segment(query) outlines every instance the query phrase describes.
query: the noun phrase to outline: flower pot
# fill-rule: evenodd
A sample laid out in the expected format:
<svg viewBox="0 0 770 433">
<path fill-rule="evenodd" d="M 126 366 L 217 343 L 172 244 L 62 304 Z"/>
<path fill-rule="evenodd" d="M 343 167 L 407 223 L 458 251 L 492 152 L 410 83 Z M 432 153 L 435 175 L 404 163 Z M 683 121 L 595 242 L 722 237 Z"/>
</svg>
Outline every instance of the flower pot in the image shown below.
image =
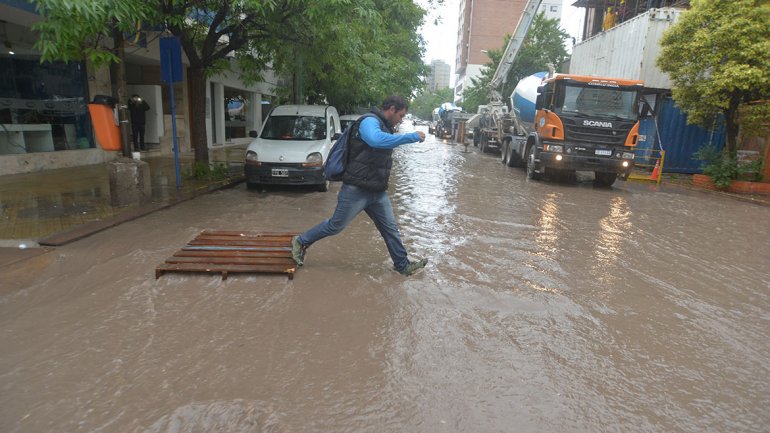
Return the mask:
<svg viewBox="0 0 770 433">
<path fill-rule="evenodd" d="M 694 186 L 706 189 L 715 190 L 719 190 L 733 193 L 742 194 L 770 195 L 770 182 L 756 182 L 736 180 L 732 181 L 728 187 L 723 189 L 717 187 L 709 176 L 701 174 L 694 174 L 692 180 Z"/>
</svg>

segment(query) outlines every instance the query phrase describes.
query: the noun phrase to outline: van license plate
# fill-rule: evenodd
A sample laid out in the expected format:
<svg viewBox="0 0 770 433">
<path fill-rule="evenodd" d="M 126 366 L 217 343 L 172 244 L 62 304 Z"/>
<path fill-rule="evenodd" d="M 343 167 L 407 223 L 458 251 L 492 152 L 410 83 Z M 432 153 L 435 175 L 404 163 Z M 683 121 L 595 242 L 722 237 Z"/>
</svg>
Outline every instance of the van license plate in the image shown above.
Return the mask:
<svg viewBox="0 0 770 433">
<path fill-rule="evenodd" d="M 288 174 L 288 169 L 272 169 L 272 176 L 275 177 L 288 177 L 289 173 Z"/>
<path fill-rule="evenodd" d="M 595 152 L 596 155 L 605 156 L 611 156 L 612 154 L 612 150 L 602 149 L 596 149 Z"/>
</svg>

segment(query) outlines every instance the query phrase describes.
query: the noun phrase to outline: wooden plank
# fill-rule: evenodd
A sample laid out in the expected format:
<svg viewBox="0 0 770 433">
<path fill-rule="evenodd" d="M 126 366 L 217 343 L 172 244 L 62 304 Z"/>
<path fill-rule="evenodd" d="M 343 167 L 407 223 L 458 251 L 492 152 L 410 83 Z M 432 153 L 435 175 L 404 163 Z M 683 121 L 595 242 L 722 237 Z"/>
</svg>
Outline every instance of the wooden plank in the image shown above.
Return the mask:
<svg viewBox="0 0 770 433">
<path fill-rule="evenodd" d="M 297 267 L 289 267 L 277 265 L 263 265 L 259 266 L 253 265 L 233 265 L 211 264 L 204 266 L 199 264 L 181 263 L 179 264 L 162 264 L 157 267 L 155 271 L 167 272 L 171 271 L 176 272 L 195 272 L 218 273 L 226 272 L 233 273 L 293 273 Z"/>
<path fill-rule="evenodd" d="M 233 231 L 211 230 L 204 230 L 198 235 L 218 235 L 239 236 L 243 235 L 259 237 L 286 237 L 290 238 L 297 235 L 297 233 L 266 232 L 246 231 Z"/>
<path fill-rule="evenodd" d="M 226 240 L 223 239 L 219 240 L 196 239 L 189 242 L 188 245 L 216 245 L 239 246 L 253 246 L 274 247 L 287 246 L 287 242 L 273 242 L 261 240 L 240 239 Z"/>
<path fill-rule="evenodd" d="M 278 242 L 290 242 L 292 236 L 258 236 L 246 234 L 235 235 L 219 234 L 211 233 L 209 234 L 201 234 L 196 237 L 198 239 L 217 239 L 232 240 L 243 239 L 260 240 Z"/>
<path fill-rule="evenodd" d="M 180 250 L 175 253 L 173 257 L 256 257 L 286 257 L 291 258 L 291 252 L 287 250 L 277 251 L 273 250 L 265 251 L 253 251 L 231 250 Z"/>
<path fill-rule="evenodd" d="M 264 257 L 258 258 L 216 257 L 172 257 L 165 260 L 165 263 L 193 263 L 204 264 L 208 263 L 213 264 L 226 264 L 249 265 L 272 265 L 274 264 L 291 267 L 295 266 L 295 261 L 291 258 L 268 258 Z"/>
<path fill-rule="evenodd" d="M 291 256 L 291 239 L 294 233 L 267 233 L 232 231 L 220 231 L 208 230 L 201 233 L 194 239 L 156 268 L 156 279 L 168 272 L 189 272 L 218 273 L 226 280 L 230 273 L 285 273 L 292 280 L 297 267 Z"/>
</svg>

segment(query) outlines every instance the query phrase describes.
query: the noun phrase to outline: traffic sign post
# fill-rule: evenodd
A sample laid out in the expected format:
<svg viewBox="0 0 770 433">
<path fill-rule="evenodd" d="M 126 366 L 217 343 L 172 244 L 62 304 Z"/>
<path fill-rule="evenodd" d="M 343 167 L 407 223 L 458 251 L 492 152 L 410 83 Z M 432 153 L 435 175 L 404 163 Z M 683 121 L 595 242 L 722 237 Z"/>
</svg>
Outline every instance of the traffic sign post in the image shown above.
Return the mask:
<svg viewBox="0 0 770 433">
<path fill-rule="evenodd" d="M 162 82 L 170 84 L 170 96 L 174 158 L 175 164 L 176 186 L 178 190 L 181 186 L 179 160 L 179 153 L 178 146 L 175 110 L 174 83 L 182 81 L 181 43 L 178 37 L 172 36 L 166 36 L 159 39 L 160 46 L 161 68 Z"/>
</svg>

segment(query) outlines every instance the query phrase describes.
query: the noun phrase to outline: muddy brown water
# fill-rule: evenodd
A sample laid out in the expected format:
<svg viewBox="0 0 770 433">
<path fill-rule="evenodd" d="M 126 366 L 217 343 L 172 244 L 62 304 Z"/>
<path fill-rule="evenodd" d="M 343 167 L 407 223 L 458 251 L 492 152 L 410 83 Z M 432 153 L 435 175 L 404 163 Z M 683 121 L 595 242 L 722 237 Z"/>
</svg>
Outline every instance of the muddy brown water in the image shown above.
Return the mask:
<svg viewBox="0 0 770 433">
<path fill-rule="evenodd" d="M 699 192 L 619 182 L 613 189 L 597 189 L 589 182 L 528 182 L 522 170 L 503 167 L 496 157 L 431 140 L 399 149 L 391 186 L 392 198 L 409 253 L 431 259 L 426 271 L 407 279 L 394 272 L 383 243 L 372 223 L 360 215 L 342 235 L 315 244 L 292 282 L 281 276 L 235 275 L 224 281 L 215 276 L 172 274 L 154 279 L 154 267 L 204 229 L 300 231 L 331 215 L 339 185 L 327 193 L 273 188 L 264 193 L 240 187 L 203 196 L 0 270 L 0 432 L 399 432 L 768 432 L 770 421 L 770 208 Z"/>
</svg>

